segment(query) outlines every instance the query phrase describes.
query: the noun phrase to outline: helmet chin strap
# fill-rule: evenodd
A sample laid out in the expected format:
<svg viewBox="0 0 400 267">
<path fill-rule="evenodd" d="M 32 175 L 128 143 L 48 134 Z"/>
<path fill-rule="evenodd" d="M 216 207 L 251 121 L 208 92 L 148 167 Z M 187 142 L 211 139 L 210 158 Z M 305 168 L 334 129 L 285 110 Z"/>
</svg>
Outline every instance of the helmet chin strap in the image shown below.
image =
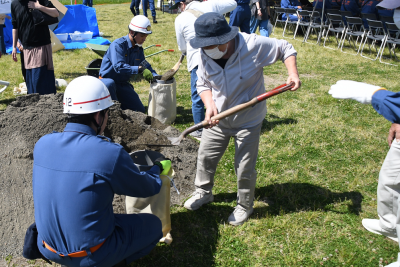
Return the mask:
<svg viewBox="0 0 400 267">
<path fill-rule="evenodd" d="M 104 115 L 102 116 L 102 120 L 100 124 L 101 125 L 99 125 L 94 117 L 92 117 L 92 121 L 97 129 L 96 134 L 97 135 L 99 135 L 101 132 L 101 128 L 104 122 L 105 116 L 104 110 L 103 110 L 99 112 L 101 113 L 100 114 Z"/>
</svg>

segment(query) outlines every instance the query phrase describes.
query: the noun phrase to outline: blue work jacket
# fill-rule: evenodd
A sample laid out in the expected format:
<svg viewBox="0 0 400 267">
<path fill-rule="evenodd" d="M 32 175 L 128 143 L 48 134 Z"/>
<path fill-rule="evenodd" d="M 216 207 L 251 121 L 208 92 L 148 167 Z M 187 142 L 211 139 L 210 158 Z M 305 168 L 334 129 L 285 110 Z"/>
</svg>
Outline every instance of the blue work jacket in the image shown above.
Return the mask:
<svg viewBox="0 0 400 267">
<path fill-rule="evenodd" d="M 394 123 L 400 123 L 400 93 L 396 92 L 393 92 L 385 90 L 379 90 L 373 95 L 372 100 L 372 105 L 375 110 L 386 119 L 391 122 Z"/>
<path fill-rule="evenodd" d="M 130 78 L 133 74 L 138 74 L 138 67 L 141 62 L 146 59 L 142 47 L 137 46 L 133 46 L 129 38 L 129 34 L 112 42 L 109 48 L 105 54 L 103 58 L 100 70 L 100 76 L 103 78 L 110 78 L 117 82 L 128 82 Z M 151 65 L 148 65 L 148 69 L 152 72 L 153 76 L 158 74 L 152 69 Z"/>
<path fill-rule="evenodd" d="M 295 0 L 281 0 L 281 8 L 285 8 L 298 9 L 298 6 L 301 6 L 301 3 L 299 1 Z"/>
<path fill-rule="evenodd" d="M 360 9 L 362 4 L 362 0 L 344 0 L 342 1 L 341 10 L 344 11 L 351 11 L 353 16 L 358 16 L 359 14 L 359 9 Z"/>
<path fill-rule="evenodd" d="M 112 234 L 116 226 L 113 211 L 112 201 L 115 194 L 125 195 L 137 197 L 148 197 L 159 193 L 162 183 L 159 177 L 160 170 L 158 166 L 154 166 L 147 172 L 140 172 L 128 154 L 121 145 L 113 143 L 106 137 L 96 135 L 94 130 L 88 126 L 82 124 L 68 123 L 62 133 L 55 132 L 44 136 L 36 143 L 34 150 L 33 179 L 33 192 L 35 216 L 39 237 L 56 251 L 64 255 L 75 252 L 89 249 L 99 244 Z"/>
</svg>

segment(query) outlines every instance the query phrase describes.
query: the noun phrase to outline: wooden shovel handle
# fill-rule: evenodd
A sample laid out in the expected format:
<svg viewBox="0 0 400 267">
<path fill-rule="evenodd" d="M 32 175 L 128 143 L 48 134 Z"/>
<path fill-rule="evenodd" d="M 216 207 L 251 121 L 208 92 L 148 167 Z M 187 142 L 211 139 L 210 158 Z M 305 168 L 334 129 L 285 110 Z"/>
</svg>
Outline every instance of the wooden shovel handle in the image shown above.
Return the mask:
<svg viewBox="0 0 400 267">
<path fill-rule="evenodd" d="M 212 117 L 211 120 L 220 120 L 225 118 L 238 112 L 246 109 L 253 106 L 258 103 L 267 99 L 268 98 L 286 91 L 292 89 L 294 85 L 294 83 L 292 83 L 288 85 L 287 84 L 283 84 L 275 88 L 270 91 L 258 96 L 247 102 L 236 106 L 222 112 Z M 208 121 L 203 121 L 203 125 L 206 126 L 208 125 Z"/>
<path fill-rule="evenodd" d="M 291 89 L 294 87 L 294 83 L 292 83 L 288 85 L 287 84 L 283 84 L 275 88 L 270 91 L 258 96 L 247 102 L 236 106 L 222 112 L 212 117 L 211 120 L 219 120 L 223 119 L 240 111 L 255 105 L 256 104 L 267 99 L 268 98 L 286 91 Z M 189 134 L 195 131 L 203 128 L 209 125 L 208 121 L 205 120 L 201 122 L 188 128 L 181 133 L 180 138 L 183 139 Z"/>
</svg>

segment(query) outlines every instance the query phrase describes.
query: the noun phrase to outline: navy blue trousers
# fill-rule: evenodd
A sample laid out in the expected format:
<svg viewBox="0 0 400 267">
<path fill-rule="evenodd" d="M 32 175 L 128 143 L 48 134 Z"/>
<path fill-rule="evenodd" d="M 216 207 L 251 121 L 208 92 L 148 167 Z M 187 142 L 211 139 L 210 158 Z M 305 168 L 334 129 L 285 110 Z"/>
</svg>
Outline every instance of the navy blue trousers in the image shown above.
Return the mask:
<svg viewBox="0 0 400 267">
<path fill-rule="evenodd" d="M 238 4 L 236 8 L 234 9 L 230 15 L 230 18 L 229 25 L 239 27 L 241 32 L 244 32 L 250 34 L 250 26 L 251 12 L 250 8 L 248 4 Z"/>
<path fill-rule="evenodd" d="M 108 78 L 104 78 L 100 80 L 105 84 L 109 91 L 112 99 L 121 102 L 121 109 L 126 110 L 124 109 L 129 109 L 135 111 L 145 113 L 145 109 L 138 95 L 134 90 L 133 86 L 128 82 L 116 82 L 112 79 Z"/>
<path fill-rule="evenodd" d="M 129 264 L 138 259 L 148 254 L 156 245 L 163 236 L 161 220 L 153 214 L 114 214 L 116 226 L 114 232 L 108 237 L 103 245 L 96 251 L 89 256 L 81 257 L 62 257 L 44 247 L 39 233 L 37 244 L 42 255 L 48 259 L 57 263 L 71 267 L 87 267 L 91 266 L 102 267 L 110 267 L 120 262 L 125 259 L 127 264 Z"/>
<path fill-rule="evenodd" d="M 139 8 L 140 4 L 140 0 L 132 0 L 131 2 L 130 9 L 132 13 L 134 16 L 139 15 L 140 15 L 140 10 Z"/>
<path fill-rule="evenodd" d="M 32 69 L 26 69 L 26 85 L 28 90 L 28 94 L 37 93 L 41 95 L 48 94 L 55 94 L 56 92 L 55 81 L 54 70 L 49 70 L 47 69 L 47 65 L 41 67 Z"/>
<path fill-rule="evenodd" d="M 149 3 L 149 6 L 151 11 L 152 17 L 155 17 L 156 15 L 154 3 L 154 0 L 142 0 L 142 5 L 144 17 L 145 15 L 147 18 L 147 3 Z"/>
</svg>

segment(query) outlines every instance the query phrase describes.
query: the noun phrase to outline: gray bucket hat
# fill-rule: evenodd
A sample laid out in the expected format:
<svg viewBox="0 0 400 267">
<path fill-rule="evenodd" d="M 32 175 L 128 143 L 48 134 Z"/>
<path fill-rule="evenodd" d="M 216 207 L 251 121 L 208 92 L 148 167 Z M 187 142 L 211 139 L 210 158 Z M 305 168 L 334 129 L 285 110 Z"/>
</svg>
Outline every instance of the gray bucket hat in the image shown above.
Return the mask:
<svg viewBox="0 0 400 267">
<path fill-rule="evenodd" d="M 395 9 L 400 7 L 400 1 L 398 0 L 383 0 L 382 2 L 377 5 L 377 7 L 379 7 L 389 9 Z"/>
<path fill-rule="evenodd" d="M 194 26 L 196 34 L 194 38 L 190 40 L 190 45 L 195 49 L 213 45 L 217 45 L 224 44 L 228 42 L 234 38 L 238 33 L 239 29 L 234 26 L 229 26 L 224 16 L 218 13 L 214 12 L 209 12 L 200 16 L 195 22 Z"/>
</svg>

